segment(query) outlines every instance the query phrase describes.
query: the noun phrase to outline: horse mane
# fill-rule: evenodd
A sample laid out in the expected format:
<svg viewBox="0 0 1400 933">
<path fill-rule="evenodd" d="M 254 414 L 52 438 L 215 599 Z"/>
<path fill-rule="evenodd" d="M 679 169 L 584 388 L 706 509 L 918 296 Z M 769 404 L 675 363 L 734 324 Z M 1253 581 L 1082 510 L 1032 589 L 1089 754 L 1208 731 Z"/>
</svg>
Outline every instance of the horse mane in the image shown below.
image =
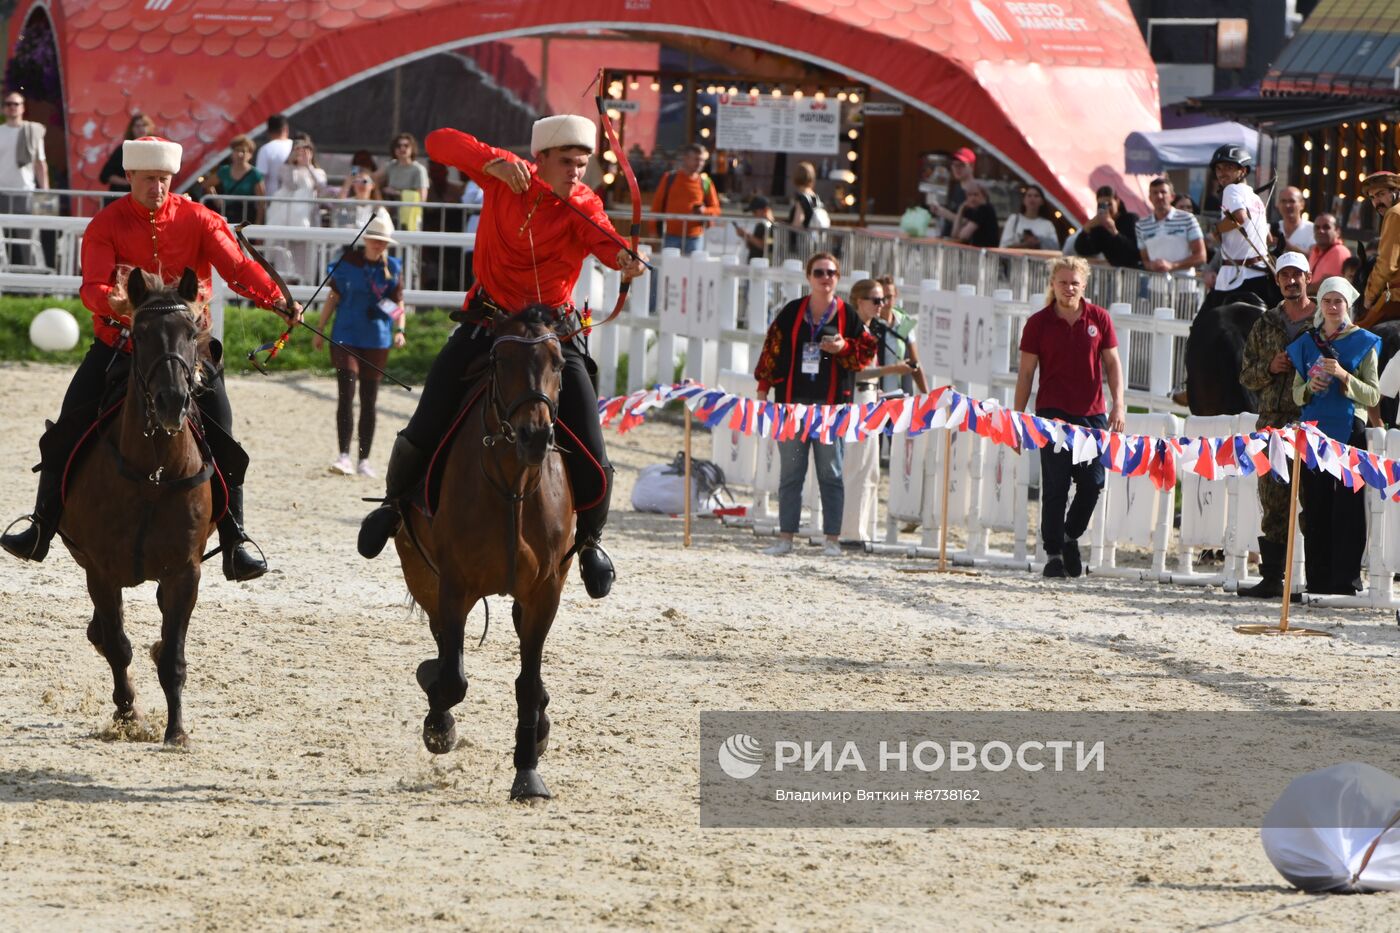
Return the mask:
<svg viewBox="0 0 1400 933">
<path fill-rule="evenodd" d="M 554 309 L 547 305 L 539 303 L 535 303 L 526 307 L 517 315 L 513 316 L 511 320 L 526 326 L 527 328 L 538 325 L 546 327 L 553 327 L 555 315 Z"/>
</svg>

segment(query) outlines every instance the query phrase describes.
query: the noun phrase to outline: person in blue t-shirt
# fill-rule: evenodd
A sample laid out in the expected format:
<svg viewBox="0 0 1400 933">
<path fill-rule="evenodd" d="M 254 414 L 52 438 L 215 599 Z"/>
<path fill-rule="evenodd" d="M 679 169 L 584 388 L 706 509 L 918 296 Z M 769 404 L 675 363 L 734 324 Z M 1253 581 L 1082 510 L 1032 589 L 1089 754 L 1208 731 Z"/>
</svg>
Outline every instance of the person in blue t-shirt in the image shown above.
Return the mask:
<svg viewBox="0 0 1400 933">
<path fill-rule="evenodd" d="M 1366 408 L 1379 404 L 1378 356 L 1381 338 L 1352 324 L 1350 309 L 1360 293 L 1342 277 L 1329 277 L 1319 287 L 1314 327 L 1291 342 L 1286 349 L 1295 370 L 1292 395 L 1301 408 L 1301 421 L 1314 422 L 1328 437 L 1365 451 Z M 1366 533 L 1365 514 L 1366 498 L 1345 487 L 1342 482 L 1322 470 L 1302 470 L 1301 492 L 1307 586 L 1308 592 L 1354 595 L 1360 587 L 1359 574 Z"/>
<path fill-rule="evenodd" d="M 334 315 L 332 337 L 383 370 L 391 349 L 405 346 L 405 322 L 401 260 L 387 255 L 394 229 L 388 213 L 381 207 L 369 222 L 363 236 L 364 246 L 348 251 L 334 269 L 329 281 L 330 293 L 321 310 L 320 326 L 323 331 Z M 331 467 L 332 471 L 348 475 L 375 476 L 368 462 L 375 428 L 379 372 L 367 368 L 362 371 L 357 359 L 334 345 L 330 354 L 337 376 L 338 401 L 336 420 L 340 454 Z M 358 463 L 353 465 L 350 456 L 354 398 L 357 381 L 359 386 Z M 324 342 L 318 335 L 313 341 L 313 348 L 319 350 Z"/>
</svg>

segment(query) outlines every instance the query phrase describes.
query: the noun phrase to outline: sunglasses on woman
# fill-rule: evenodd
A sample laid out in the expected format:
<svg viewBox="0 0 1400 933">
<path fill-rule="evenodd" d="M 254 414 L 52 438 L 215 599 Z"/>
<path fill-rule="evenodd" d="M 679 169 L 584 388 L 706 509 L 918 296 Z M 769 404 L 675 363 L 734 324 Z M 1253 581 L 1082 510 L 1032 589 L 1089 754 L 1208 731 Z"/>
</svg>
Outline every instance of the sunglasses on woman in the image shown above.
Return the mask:
<svg viewBox="0 0 1400 933">
<path fill-rule="evenodd" d="M 836 278 L 840 273 L 835 269 L 821 268 L 816 268 L 811 271 L 810 276 L 817 278 Z"/>
<path fill-rule="evenodd" d="M 878 297 L 867 297 L 866 300 L 877 306 L 881 306 L 885 304 L 889 301 L 888 297 L 882 296 Z"/>
</svg>

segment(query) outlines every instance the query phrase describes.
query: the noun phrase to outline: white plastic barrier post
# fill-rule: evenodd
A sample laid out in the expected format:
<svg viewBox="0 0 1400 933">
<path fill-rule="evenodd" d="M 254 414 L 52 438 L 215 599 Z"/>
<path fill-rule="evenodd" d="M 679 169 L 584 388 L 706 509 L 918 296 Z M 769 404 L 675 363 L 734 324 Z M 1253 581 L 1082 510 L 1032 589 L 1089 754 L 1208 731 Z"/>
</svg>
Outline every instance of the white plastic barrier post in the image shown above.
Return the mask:
<svg viewBox="0 0 1400 933">
<path fill-rule="evenodd" d="M 1242 583 L 1248 583 L 1247 572 L 1248 553 L 1256 548 L 1261 531 L 1262 517 L 1257 494 L 1257 474 L 1245 476 L 1233 476 L 1226 480 L 1230 520 L 1227 526 L 1223 586 L 1226 591 L 1237 591 Z M 1237 416 L 1233 429 L 1228 433 L 1247 435 L 1255 430 L 1258 417 L 1255 413 L 1244 413 Z M 1297 555 L 1301 555 L 1301 547 L 1295 549 Z M 1295 573 L 1295 580 L 1302 576 Z"/>
<path fill-rule="evenodd" d="M 939 554 L 940 534 L 945 509 L 949 526 L 968 526 L 974 506 L 971 497 L 970 481 L 973 441 L 980 440 L 977 435 L 950 428 L 952 457 L 948 486 L 948 502 L 943 502 L 943 454 L 945 442 L 940 432 L 927 432 L 933 439 L 926 451 L 923 484 L 928 493 L 924 498 L 923 520 L 924 532 L 921 543 L 915 550 L 915 556 L 936 558 Z M 954 553 L 950 545 L 949 560 L 967 566 L 972 560 L 966 550 Z"/>
<path fill-rule="evenodd" d="M 756 464 L 754 484 L 755 502 L 754 526 L 755 532 L 766 531 L 770 533 L 776 530 L 777 515 L 776 504 L 772 500 L 777 494 L 780 478 L 780 461 L 777 442 L 770 438 L 758 438 L 756 445 Z"/>
<path fill-rule="evenodd" d="M 712 432 L 712 456 L 715 462 L 725 474 L 727 485 L 743 488 L 750 488 L 754 486 L 757 469 L 757 438 L 753 435 L 733 430 L 728 424 L 726 418 L 726 423 L 716 427 Z M 743 398 L 752 398 L 756 396 L 757 384 L 753 377 L 746 373 L 727 370 L 721 372 L 717 388 Z"/>
<path fill-rule="evenodd" d="M 786 259 L 782 267 L 786 275 L 781 279 L 780 290 L 783 304 L 801 297 L 803 290 L 802 276 L 803 272 L 803 262 L 796 259 Z M 794 272 L 797 278 L 792 277 Z"/>
<path fill-rule="evenodd" d="M 627 389 L 629 393 L 648 387 L 652 384 L 656 371 L 648 351 L 648 344 L 656 326 L 655 313 L 652 303 L 652 290 L 654 275 L 649 271 L 634 281 L 629 292 L 629 304 L 625 312 L 633 323 L 643 320 L 647 323 L 640 326 L 629 326 L 628 345 L 628 372 Z"/>
<path fill-rule="evenodd" d="M 684 337 L 684 320 L 681 309 L 683 276 L 680 267 L 685 262 L 678 248 L 663 248 L 658 264 L 656 296 L 658 324 L 656 348 L 655 380 L 666 385 L 673 381 L 675 365 L 676 343 L 678 338 Z"/>
<path fill-rule="evenodd" d="M 1384 491 L 1367 488 L 1366 492 L 1368 509 L 1367 513 L 1368 527 L 1366 564 L 1368 571 L 1367 597 L 1371 605 L 1381 608 L 1392 605 L 1393 574 L 1386 550 L 1386 502 Z M 1368 450 L 1384 454 L 1387 449 L 1387 431 L 1379 428 L 1367 429 Z"/>
<path fill-rule="evenodd" d="M 983 454 L 983 474 L 979 513 L 983 539 L 980 543 L 980 551 L 974 552 L 974 563 L 1013 567 L 1022 570 L 1029 568 L 1027 535 L 1028 471 L 1029 458 L 1039 454 L 1034 451 L 1019 451 L 978 438 L 985 447 Z M 1013 551 L 1009 554 L 988 550 L 986 535 L 992 530 L 1011 530 L 1014 536 Z"/>
<path fill-rule="evenodd" d="M 621 320 L 621 315 L 614 323 L 604 327 L 594 329 L 588 338 L 588 351 L 598 368 L 599 394 L 606 396 L 613 395 L 616 390 L 617 373 L 620 341 L 618 324 Z M 595 319 L 600 320 L 609 313 L 616 304 L 621 284 L 620 274 L 607 269 L 603 276 L 603 300 L 599 307 L 593 310 Z"/>
<path fill-rule="evenodd" d="M 944 439 L 942 431 L 929 431 L 915 437 L 904 434 L 894 434 L 890 439 L 889 490 L 886 512 L 887 520 L 887 533 L 885 542 L 872 544 L 867 550 L 876 553 L 910 554 L 911 547 L 898 544 L 898 529 L 901 522 L 921 520 L 925 512 L 927 462 L 932 456 L 930 444 L 941 449 Z M 872 438 L 872 442 L 878 443 L 878 438 Z"/>
<path fill-rule="evenodd" d="M 1173 515 L 1174 488 L 1168 491 L 1157 490 L 1148 476 L 1126 477 L 1110 470 L 1106 475 L 1105 487 L 1094 516 L 1093 526 L 1101 527 L 1103 543 L 1098 562 L 1092 565 L 1093 573 L 1138 578 L 1159 579 L 1164 572 L 1167 546 Z M 1169 414 L 1132 413 L 1126 417 L 1125 434 L 1154 438 L 1176 435 L 1178 428 L 1177 418 Z M 1147 573 L 1137 568 L 1121 568 L 1116 565 L 1116 549 L 1121 544 L 1134 544 L 1152 551 L 1151 569 Z"/>
<path fill-rule="evenodd" d="M 689 257 L 689 276 L 685 283 L 689 293 L 686 307 L 690 320 L 689 339 L 685 372 L 687 376 L 707 386 L 713 385 L 718 373 L 717 348 L 720 338 L 718 306 L 722 263 L 702 251 L 693 251 Z"/>
<path fill-rule="evenodd" d="M 1221 585 L 1225 580 L 1224 568 L 1213 574 L 1196 573 L 1194 569 L 1193 548 L 1220 548 L 1226 539 L 1229 520 L 1227 480 L 1207 480 L 1179 469 L 1181 481 L 1181 524 L 1178 536 L 1178 554 L 1177 569 L 1170 577 L 1170 582 L 1193 585 Z M 1232 433 L 1237 420 L 1235 416 L 1187 416 L 1183 434 L 1190 438 L 1227 436 Z"/>
<path fill-rule="evenodd" d="M 1154 332 L 1152 336 L 1151 361 L 1149 372 L 1149 391 L 1154 397 L 1164 398 L 1172 392 L 1174 362 L 1173 358 L 1174 344 L 1173 336 L 1164 332 Z M 1169 307 L 1158 307 L 1153 309 L 1153 318 L 1159 321 L 1174 319 L 1174 310 Z"/>
<path fill-rule="evenodd" d="M 718 326 L 721 334 L 718 346 L 717 365 L 720 370 L 741 371 L 751 370 L 748 344 L 739 341 L 724 339 L 723 333 L 738 330 L 740 277 L 735 273 L 740 267 L 739 257 L 727 254 L 723 259 L 718 291 Z"/>
<path fill-rule="evenodd" d="M 746 298 L 746 330 L 751 333 L 766 334 L 769 321 L 768 290 L 767 276 L 770 265 L 768 259 L 760 257 L 750 261 L 749 266 L 751 273 Z"/>
</svg>

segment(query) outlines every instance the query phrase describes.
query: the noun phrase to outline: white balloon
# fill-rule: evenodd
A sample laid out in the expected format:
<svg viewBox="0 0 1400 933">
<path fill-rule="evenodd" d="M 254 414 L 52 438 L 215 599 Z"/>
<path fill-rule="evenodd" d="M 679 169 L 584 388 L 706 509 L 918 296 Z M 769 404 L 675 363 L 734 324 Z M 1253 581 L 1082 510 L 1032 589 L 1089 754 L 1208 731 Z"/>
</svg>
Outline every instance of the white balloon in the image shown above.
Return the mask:
<svg viewBox="0 0 1400 933">
<path fill-rule="evenodd" d="M 55 307 L 43 310 L 32 320 L 29 330 L 30 341 L 39 349 L 50 352 L 71 350 L 77 345 L 80 335 L 78 323 L 71 313 L 64 309 Z"/>
</svg>

